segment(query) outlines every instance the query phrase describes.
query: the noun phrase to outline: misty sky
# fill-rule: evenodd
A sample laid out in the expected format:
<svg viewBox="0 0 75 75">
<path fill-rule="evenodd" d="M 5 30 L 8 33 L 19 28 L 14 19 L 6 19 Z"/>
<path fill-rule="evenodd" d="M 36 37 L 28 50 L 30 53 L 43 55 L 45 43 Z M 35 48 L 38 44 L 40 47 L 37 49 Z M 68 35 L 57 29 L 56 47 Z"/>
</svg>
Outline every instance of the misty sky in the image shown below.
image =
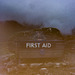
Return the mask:
<svg viewBox="0 0 75 75">
<path fill-rule="evenodd" d="M 22 23 L 22 22 L 26 21 L 25 22 L 32 24 L 39 24 L 43 23 L 46 27 L 53 27 L 58 28 L 61 32 L 66 34 L 70 34 L 72 29 L 75 27 L 75 0 L 0 0 L 0 20 L 15 20 Z"/>
</svg>

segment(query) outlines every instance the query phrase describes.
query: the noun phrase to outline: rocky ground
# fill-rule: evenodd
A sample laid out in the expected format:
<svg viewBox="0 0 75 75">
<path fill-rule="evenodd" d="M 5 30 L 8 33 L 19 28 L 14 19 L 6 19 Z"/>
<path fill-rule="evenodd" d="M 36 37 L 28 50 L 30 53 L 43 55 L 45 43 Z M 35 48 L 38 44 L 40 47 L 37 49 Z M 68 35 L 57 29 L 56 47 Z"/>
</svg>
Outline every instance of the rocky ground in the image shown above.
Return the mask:
<svg viewBox="0 0 75 75">
<path fill-rule="evenodd" d="M 17 64 L 13 62 L 15 61 L 10 61 L 9 58 L 9 56 L 12 56 L 12 54 L 10 55 L 5 55 L 0 57 L 0 75 L 75 75 L 75 65 L 71 63 L 70 65 L 70 63 L 65 61 L 66 62 L 60 62 L 62 61 L 58 62 L 54 62 L 42 63 L 29 63 L 31 64 L 27 63 L 23 63 Z"/>
</svg>

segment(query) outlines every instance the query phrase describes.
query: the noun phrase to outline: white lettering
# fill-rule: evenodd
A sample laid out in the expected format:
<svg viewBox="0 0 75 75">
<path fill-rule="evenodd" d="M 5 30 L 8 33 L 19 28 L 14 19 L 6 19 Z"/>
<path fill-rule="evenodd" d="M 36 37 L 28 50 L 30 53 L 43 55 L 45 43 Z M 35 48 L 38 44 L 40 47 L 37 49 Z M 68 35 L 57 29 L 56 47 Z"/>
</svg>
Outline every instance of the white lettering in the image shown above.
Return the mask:
<svg viewBox="0 0 75 75">
<path fill-rule="evenodd" d="M 26 48 L 39 48 L 40 47 L 40 43 L 26 43 Z"/>
<path fill-rule="evenodd" d="M 38 43 L 26 43 L 26 48 L 40 48 L 41 45 L 41 48 L 51 48 L 51 43 L 42 43 L 44 44 Z"/>
<path fill-rule="evenodd" d="M 51 43 L 43 43 L 42 48 L 50 48 L 51 47 Z"/>
</svg>

